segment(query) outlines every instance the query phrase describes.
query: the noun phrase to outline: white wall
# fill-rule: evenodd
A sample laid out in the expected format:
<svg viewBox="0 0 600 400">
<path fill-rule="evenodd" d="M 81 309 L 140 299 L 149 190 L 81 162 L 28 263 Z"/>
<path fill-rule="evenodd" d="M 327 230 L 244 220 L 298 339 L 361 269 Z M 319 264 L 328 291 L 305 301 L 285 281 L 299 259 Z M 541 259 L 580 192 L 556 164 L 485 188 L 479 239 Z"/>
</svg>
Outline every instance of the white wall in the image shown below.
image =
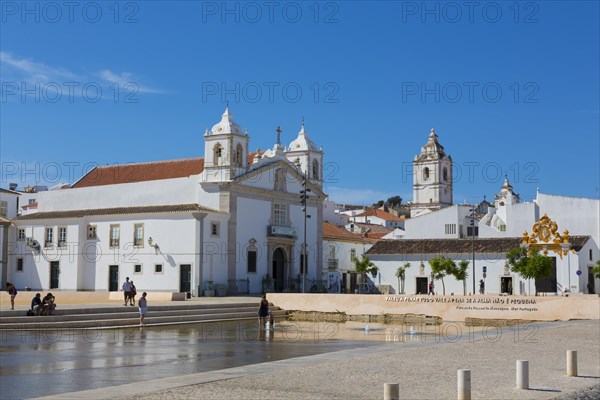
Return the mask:
<svg viewBox="0 0 600 400">
<path fill-rule="evenodd" d="M 188 213 L 173 213 L 156 215 L 94 216 L 77 220 L 17 221 L 17 227 L 26 227 L 26 236 L 35 238 L 41 245 L 41 253 L 36 255 L 26 245 L 26 241 L 18 241 L 9 262 L 9 275 L 18 287 L 31 287 L 35 289 L 48 289 L 50 281 L 50 261 L 60 261 L 60 271 L 59 288 L 65 290 L 109 290 L 109 265 L 118 265 L 120 284 L 128 276 L 135 282 L 138 290 L 179 291 L 180 264 L 191 264 L 193 290 L 194 276 L 199 272 L 195 254 L 196 220 Z M 216 248 L 220 252 L 227 240 L 227 214 L 209 213 L 204 222 L 205 253 L 212 252 Z M 58 233 L 57 226 L 67 226 L 67 238 L 68 244 L 66 249 L 44 249 L 45 226 L 54 226 L 55 244 Z M 220 254 L 213 261 L 212 281 L 226 283 L 226 262 L 221 262 Z M 109 245 L 110 224 L 120 224 L 120 246 L 112 249 Z M 133 230 L 136 223 L 144 223 L 144 238 L 141 247 L 133 247 Z M 210 221 L 219 221 L 222 230 L 219 238 L 210 237 Z M 210 257 L 205 254 L 203 280 L 210 280 Z M 89 224 L 97 226 L 97 240 L 87 240 L 87 228 Z M 16 260 L 19 256 L 24 258 L 24 272 L 16 273 Z M 159 247 L 158 254 L 148 243 L 149 236 Z M 163 273 L 155 273 L 155 264 L 163 264 Z M 142 273 L 134 273 L 134 267 L 137 263 L 142 265 Z"/>
<path fill-rule="evenodd" d="M 356 257 L 360 259 L 364 253 L 370 249 L 373 245 L 369 243 L 354 242 L 328 239 L 329 240 L 323 240 L 323 271 L 326 272 L 328 264 L 328 260 L 330 259 L 330 249 L 332 245 L 335 249 L 335 257 L 338 261 L 338 265 L 337 269 L 342 272 L 349 271 L 354 271 L 354 264 L 351 258 L 351 252 L 354 248 Z"/>
<path fill-rule="evenodd" d="M 557 223 L 561 234 L 562 234 L 565 228 L 569 230 L 570 235 L 591 235 L 594 239 L 595 243 L 600 243 L 600 200 L 583 198 L 543 194 L 538 192 L 536 201 L 539 207 L 540 215 L 546 214 Z"/>
<path fill-rule="evenodd" d="M 405 219 L 405 239 L 457 238 L 461 237 L 461 225 L 463 225 L 463 231 L 465 238 L 467 233 L 467 227 L 470 221 L 466 218 L 469 214 L 470 205 L 454 205 L 416 217 Z M 446 234 L 445 224 L 456 224 L 455 234 Z M 478 221 L 475 221 L 476 226 L 478 226 Z"/>
<path fill-rule="evenodd" d="M 73 210 L 157 205 L 189 204 L 198 202 L 197 189 L 199 176 L 190 176 L 192 177 L 121 184 L 46 191 L 37 194 L 38 204 L 38 212 L 65 210 Z"/>
</svg>

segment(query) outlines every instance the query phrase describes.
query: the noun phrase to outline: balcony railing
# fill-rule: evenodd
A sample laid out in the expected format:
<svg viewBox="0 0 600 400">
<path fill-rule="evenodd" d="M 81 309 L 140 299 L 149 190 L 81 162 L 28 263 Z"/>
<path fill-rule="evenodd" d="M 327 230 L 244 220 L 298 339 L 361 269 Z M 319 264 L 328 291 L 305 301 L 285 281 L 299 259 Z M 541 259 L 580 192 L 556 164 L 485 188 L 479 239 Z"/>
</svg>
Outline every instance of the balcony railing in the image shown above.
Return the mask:
<svg viewBox="0 0 600 400">
<path fill-rule="evenodd" d="M 297 238 L 297 229 L 293 227 L 280 226 L 274 225 L 269 225 L 267 235 L 270 236 L 284 237 Z"/>
</svg>

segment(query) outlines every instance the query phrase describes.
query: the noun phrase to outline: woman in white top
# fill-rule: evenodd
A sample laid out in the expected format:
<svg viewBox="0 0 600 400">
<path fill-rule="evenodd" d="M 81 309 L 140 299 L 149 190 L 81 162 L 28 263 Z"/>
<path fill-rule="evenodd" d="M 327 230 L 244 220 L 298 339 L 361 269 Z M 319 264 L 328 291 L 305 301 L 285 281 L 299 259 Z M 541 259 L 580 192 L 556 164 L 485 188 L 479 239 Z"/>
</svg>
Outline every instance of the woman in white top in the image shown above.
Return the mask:
<svg viewBox="0 0 600 400">
<path fill-rule="evenodd" d="M 143 291 L 142 297 L 139 299 L 138 303 L 140 316 L 140 325 L 144 325 L 144 318 L 148 311 L 147 304 L 147 298 L 146 300 L 147 293 Z"/>
</svg>

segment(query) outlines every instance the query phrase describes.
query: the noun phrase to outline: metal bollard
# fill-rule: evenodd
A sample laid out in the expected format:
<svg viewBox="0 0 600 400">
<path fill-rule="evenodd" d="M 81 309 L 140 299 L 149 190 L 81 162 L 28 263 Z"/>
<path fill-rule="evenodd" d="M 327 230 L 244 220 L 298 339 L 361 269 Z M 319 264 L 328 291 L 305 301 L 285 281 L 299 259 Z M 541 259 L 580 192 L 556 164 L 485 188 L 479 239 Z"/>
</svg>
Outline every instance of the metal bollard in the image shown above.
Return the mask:
<svg viewBox="0 0 600 400">
<path fill-rule="evenodd" d="M 567 376 L 577 376 L 578 373 L 577 368 L 577 351 L 573 351 L 571 350 L 566 352 L 567 358 Z"/>
<path fill-rule="evenodd" d="M 459 369 L 457 376 L 457 396 L 458 400 L 471 400 L 471 371 L 469 370 Z"/>
<path fill-rule="evenodd" d="M 528 361 L 524 360 L 516 360 L 516 388 L 520 389 L 529 390 L 529 365 Z"/>
<path fill-rule="evenodd" d="M 399 384 L 385 383 L 384 384 L 384 400 L 399 400 Z"/>
</svg>

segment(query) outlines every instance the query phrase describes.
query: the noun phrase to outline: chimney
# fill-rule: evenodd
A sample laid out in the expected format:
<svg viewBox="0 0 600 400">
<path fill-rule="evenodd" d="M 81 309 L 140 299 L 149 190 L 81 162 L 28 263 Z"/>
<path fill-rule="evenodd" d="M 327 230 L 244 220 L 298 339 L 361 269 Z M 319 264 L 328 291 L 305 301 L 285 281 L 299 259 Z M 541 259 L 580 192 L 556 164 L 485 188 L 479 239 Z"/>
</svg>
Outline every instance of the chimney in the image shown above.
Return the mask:
<svg viewBox="0 0 600 400">
<path fill-rule="evenodd" d="M 18 188 L 18 183 L 9 183 L 9 190 L 13 190 L 12 191 L 16 190 L 17 186 Z"/>
</svg>

